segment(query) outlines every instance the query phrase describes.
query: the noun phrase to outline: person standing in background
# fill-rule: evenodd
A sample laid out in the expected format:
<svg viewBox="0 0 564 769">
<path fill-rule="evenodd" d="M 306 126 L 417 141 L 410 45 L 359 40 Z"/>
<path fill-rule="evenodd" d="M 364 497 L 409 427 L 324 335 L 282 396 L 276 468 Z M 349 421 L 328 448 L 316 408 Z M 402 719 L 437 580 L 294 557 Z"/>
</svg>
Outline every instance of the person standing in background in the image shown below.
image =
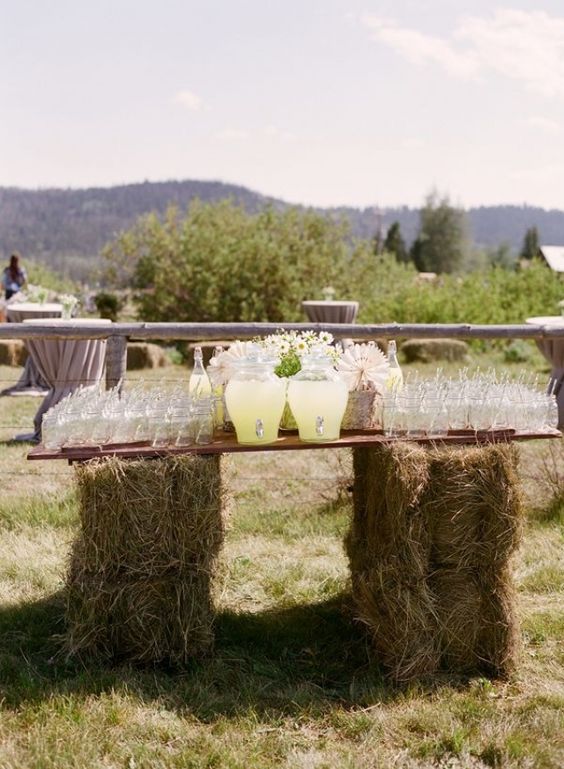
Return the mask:
<svg viewBox="0 0 564 769">
<path fill-rule="evenodd" d="M 19 254 L 15 253 L 11 255 L 9 264 L 4 270 L 2 274 L 2 286 L 5 292 L 5 299 L 7 300 L 11 298 L 14 294 L 18 293 L 25 284 L 27 280 L 26 271 L 19 265 Z"/>
</svg>

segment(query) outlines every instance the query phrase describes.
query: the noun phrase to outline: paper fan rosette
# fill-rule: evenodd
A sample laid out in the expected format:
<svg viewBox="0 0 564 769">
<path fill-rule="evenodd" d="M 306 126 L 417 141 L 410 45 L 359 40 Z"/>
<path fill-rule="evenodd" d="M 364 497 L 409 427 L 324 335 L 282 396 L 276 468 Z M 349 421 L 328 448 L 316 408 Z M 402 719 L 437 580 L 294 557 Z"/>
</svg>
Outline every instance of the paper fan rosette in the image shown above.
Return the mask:
<svg viewBox="0 0 564 769">
<path fill-rule="evenodd" d="M 374 343 L 356 344 L 349 347 L 343 352 L 337 365 L 337 369 L 346 383 L 350 392 L 369 391 L 383 392 L 389 371 L 389 364 L 387 358 Z"/>
<path fill-rule="evenodd" d="M 211 380 L 214 385 L 227 384 L 232 373 L 232 365 L 242 358 L 247 357 L 257 346 L 249 342 L 235 341 L 228 349 L 223 351 L 218 355 L 213 357 L 209 362 L 208 371 Z"/>
</svg>

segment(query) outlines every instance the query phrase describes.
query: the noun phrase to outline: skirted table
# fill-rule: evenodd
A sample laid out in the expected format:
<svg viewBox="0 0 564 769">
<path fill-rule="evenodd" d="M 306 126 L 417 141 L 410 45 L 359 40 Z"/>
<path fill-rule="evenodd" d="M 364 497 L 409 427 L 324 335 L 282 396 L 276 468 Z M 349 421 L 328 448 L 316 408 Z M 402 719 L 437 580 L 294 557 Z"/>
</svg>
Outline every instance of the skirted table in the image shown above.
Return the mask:
<svg viewBox="0 0 564 769">
<path fill-rule="evenodd" d="M 302 306 L 309 320 L 313 322 L 332 324 L 336 323 L 349 324 L 355 323 L 359 307 L 358 301 L 311 300 L 301 302 Z"/>
<path fill-rule="evenodd" d="M 544 339 L 536 340 L 537 345 L 544 356 L 551 364 L 551 376 L 549 381 L 548 390 L 554 392 L 557 399 L 559 418 L 559 427 L 564 428 L 564 337 L 560 338 Z M 564 327 L 564 316 L 540 316 L 525 319 L 527 323 L 535 325 Z"/>
<path fill-rule="evenodd" d="M 34 339 L 28 339 L 26 343 L 31 357 L 40 374 L 49 386 L 49 390 L 34 418 L 34 432 L 32 436 L 35 440 L 40 439 L 43 414 L 63 398 L 80 386 L 98 386 L 104 375 L 105 369 L 106 339 L 83 339 L 38 337 Z M 62 327 L 72 328 L 84 324 L 109 325 L 112 321 L 105 319 L 51 319 L 47 320 L 27 319 L 23 323 L 43 327 L 47 325 L 58 329 Z"/>
<path fill-rule="evenodd" d="M 21 323 L 29 319 L 44 319 L 61 318 L 63 310 L 62 304 L 56 303 L 46 303 L 20 302 L 7 305 L 6 310 L 8 322 Z M 49 385 L 41 376 L 31 356 L 27 356 L 23 372 L 16 384 L 2 391 L 2 395 L 31 395 L 44 397 L 49 389 Z M 26 344 L 28 351 L 30 347 Z"/>
<path fill-rule="evenodd" d="M 352 580 L 353 616 L 366 630 L 376 658 L 393 681 L 405 681 L 432 676 L 442 670 L 465 674 L 476 672 L 496 677 L 507 675 L 515 665 L 519 643 L 510 559 L 518 544 L 521 520 L 516 440 L 560 437 L 558 430 L 535 435 L 508 430 L 406 441 L 386 438 L 379 432 L 346 433 L 336 442 L 318 444 L 302 443 L 291 433 L 262 448 L 237 445 L 234 435 L 217 433 L 211 445 L 164 449 L 143 445 L 71 448 L 53 451 L 38 447 L 30 452 L 29 459 L 65 459 L 76 463 L 81 525 L 73 545 L 67 579 L 67 653 L 146 663 L 164 662 L 182 664 L 210 653 L 214 643 L 212 587 L 224 534 L 224 513 L 230 497 L 220 470 L 222 453 L 353 448 L 354 457 L 354 510 L 346 542 Z"/>
</svg>

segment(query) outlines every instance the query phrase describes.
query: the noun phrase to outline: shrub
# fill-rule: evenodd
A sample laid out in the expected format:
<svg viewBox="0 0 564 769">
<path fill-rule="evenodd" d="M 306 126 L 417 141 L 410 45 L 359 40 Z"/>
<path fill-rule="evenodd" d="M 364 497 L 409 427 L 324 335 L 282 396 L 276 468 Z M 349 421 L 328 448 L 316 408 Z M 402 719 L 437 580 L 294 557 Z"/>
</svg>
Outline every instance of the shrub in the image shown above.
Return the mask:
<svg viewBox="0 0 564 769">
<path fill-rule="evenodd" d="M 94 301 L 101 318 L 109 319 L 116 323 L 118 315 L 122 305 L 120 300 L 116 294 L 107 292 L 100 292 L 94 297 Z"/>
</svg>

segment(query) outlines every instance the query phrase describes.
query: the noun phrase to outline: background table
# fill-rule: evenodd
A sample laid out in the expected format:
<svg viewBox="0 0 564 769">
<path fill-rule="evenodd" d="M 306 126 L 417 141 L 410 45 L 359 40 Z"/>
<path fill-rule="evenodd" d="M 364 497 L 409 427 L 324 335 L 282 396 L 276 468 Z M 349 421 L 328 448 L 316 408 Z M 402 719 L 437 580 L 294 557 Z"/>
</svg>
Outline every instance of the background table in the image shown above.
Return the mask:
<svg viewBox="0 0 564 769">
<path fill-rule="evenodd" d="M 551 364 L 551 375 L 548 387 L 549 391 L 553 391 L 557 398 L 559 418 L 558 423 L 559 428 L 564 426 L 564 379 L 564 338 L 554 338 L 552 339 L 542 339 L 536 340 L 537 345 L 544 356 Z M 550 326 L 564 327 L 564 317 L 560 316 L 540 316 L 525 319 L 528 324 Z"/>
<path fill-rule="evenodd" d="M 308 300 L 302 302 L 302 306 L 309 320 L 318 323 L 334 323 L 351 324 L 356 322 L 359 306 L 358 301 Z M 345 348 L 353 344 L 352 339 L 341 339 L 342 344 Z"/>
<path fill-rule="evenodd" d="M 34 418 L 34 430 L 33 439 L 39 440 L 41 433 L 41 422 L 44 413 L 67 395 L 80 386 L 97 386 L 103 377 L 105 368 L 106 340 L 37 338 L 27 340 L 29 352 L 40 374 L 49 385 L 49 391 Z M 70 320 L 56 319 L 42 320 L 32 319 L 23 321 L 27 324 L 44 326 L 71 327 L 83 324 L 110 325 L 112 321 L 104 319 L 74 319 Z"/>
<path fill-rule="evenodd" d="M 37 319 L 58 318 L 62 316 L 63 306 L 58 303 L 34 303 L 30 302 L 16 303 L 6 305 L 7 322 L 20 323 L 28 319 Z M 49 385 L 41 376 L 32 358 L 28 356 L 21 376 L 16 384 L 2 391 L 2 395 L 20 395 L 45 396 L 49 389 Z M 26 344 L 28 351 L 30 347 Z"/>
<path fill-rule="evenodd" d="M 320 323 L 339 323 L 348 324 L 355 323 L 359 307 L 358 301 L 335 301 L 321 300 L 319 301 L 309 300 L 302 302 L 302 306 L 305 311 L 307 316 L 310 321 Z"/>
</svg>

